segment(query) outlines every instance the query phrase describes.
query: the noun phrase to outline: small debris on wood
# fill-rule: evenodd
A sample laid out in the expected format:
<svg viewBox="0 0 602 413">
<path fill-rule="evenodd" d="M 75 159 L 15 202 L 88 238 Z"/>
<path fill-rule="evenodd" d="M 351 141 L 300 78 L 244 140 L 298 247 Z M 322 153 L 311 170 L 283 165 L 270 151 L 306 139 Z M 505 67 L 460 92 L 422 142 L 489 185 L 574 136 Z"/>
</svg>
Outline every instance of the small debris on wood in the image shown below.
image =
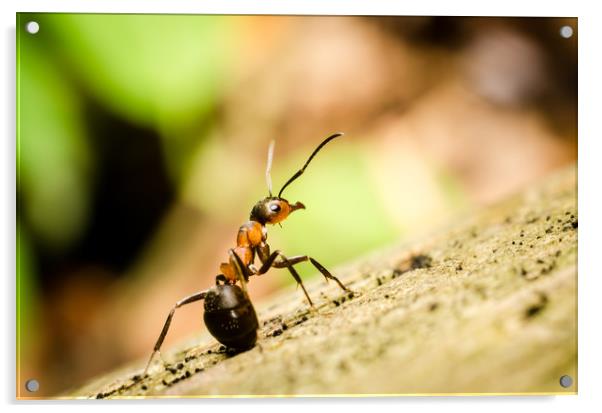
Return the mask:
<svg viewBox="0 0 602 413">
<path fill-rule="evenodd" d="M 531 305 L 525 309 L 524 316 L 525 319 L 533 318 L 544 310 L 548 303 L 548 298 L 546 294 L 540 293 L 538 302 L 532 305 Z"/>
</svg>

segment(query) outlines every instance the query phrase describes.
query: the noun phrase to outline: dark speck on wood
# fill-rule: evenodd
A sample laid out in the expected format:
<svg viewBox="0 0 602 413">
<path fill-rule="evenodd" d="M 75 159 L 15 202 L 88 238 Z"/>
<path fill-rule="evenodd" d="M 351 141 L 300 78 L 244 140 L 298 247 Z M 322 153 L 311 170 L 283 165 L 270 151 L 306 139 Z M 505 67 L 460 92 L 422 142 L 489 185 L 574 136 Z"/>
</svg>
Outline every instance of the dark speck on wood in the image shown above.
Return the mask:
<svg viewBox="0 0 602 413">
<path fill-rule="evenodd" d="M 421 254 L 413 257 L 412 256 L 411 267 L 413 269 L 430 268 L 432 265 L 432 259 L 429 255 Z"/>
<path fill-rule="evenodd" d="M 539 294 L 539 301 L 536 303 L 526 308 L 524 314 L 524 318 L 527 319 L 532 318 L 539 314 L 543 310 L 544 310 L 548 303 L 548 297 L 544 294 Z"/>
</svg>

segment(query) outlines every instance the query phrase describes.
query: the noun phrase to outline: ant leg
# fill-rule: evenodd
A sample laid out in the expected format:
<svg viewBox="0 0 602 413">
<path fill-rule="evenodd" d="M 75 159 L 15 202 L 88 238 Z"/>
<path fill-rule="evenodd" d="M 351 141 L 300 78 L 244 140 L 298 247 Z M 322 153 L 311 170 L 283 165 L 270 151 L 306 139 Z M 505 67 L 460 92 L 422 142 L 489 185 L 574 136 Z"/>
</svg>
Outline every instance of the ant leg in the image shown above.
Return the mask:
<svg viewBox="0 0 602 413">
<path fill-rule="evenodd" d="M 285 257 L 278 249 L 270 254 L 266 259 L 261 253 L 259 256 L 263 263 L 261 267 L 256 274 L 257 275 L 263 274 L 269 270 L 272 266 L 276 268 L 282 268 L 287 267 L 289 271 L 295 280 L 301 287 L 310 305 L 313 307 L 313 303 L 307 292 L 301 279 L 299 275 L 295 269 L 294 269 L 293 265 L 299 261 L 292 262 Z M 276 259 L 279 255 L 282 261 L 276 262 Z M 265 258 L 265 260 L 261 259 Z"/>
<path fill-rule="evenodd" d="M 338 278 L 333 275 L 324 267 L 312 257 L 309 257 L 310 262 L 313 264 L 315 268 L 319 270 L 326 279 L 328 282 L 328 279 L 334 280 L 339 286 L 342 289 L 347 292 L 351 292 Z"/>
<path fill-rule="evenodd" d="M 292 276 L 301 287 L 311 307 L 315 306 L 309 296 L 299 275 L 295 269 L 294 270 L 293 264 L 288 261 L 288 260 L 282 253 L 278 252 L 280 256 L 282 261 L 273 263 L 274 268 L 278 268 L 287 267 Z"/>
<path fill-rule="evenodd" d="M 278 250 L 275 251 L 268 255 L 268 257 L 264 260 L 261 260 L 261 254 L 260 256 L 260 260 L 262 261 L 262 265 L 258 271 L 257 271 L 256 275 L 261 275 L 265 273 L 273 266 L 274 262 L 279 255 L 281 255 L 280 251 Z"/>
<path fill-rule="evenodd" d="M 236 272 L 244 293 L 247 294 L 247 289 L 246 282 L 251 274 L 250 275 L 250 270 L 246 267 L 239 256 L 235 253 L 233 249 L 229 249 L 230 261 L 234 266 L 236 268 Z"/>
<path fill-rule="evenodd" d="M 293 265 L 309 260 L 316 269 L 324 276 L 326 280 L 334 280 L 338 284 L 340 288 L 347 292 L 351 292 L 338 278 L 333 275 L 323 266 L 313 258 L 306 255 L 301 256 L 295 256 L 288 259 L 288 264 Z M 286 264 L 279 262 L 275 262 L 273 265 L 274 267 L 279 268 L 286 265 Z"/>
<path fill-rule="evenodd" d="M 156 353 L 160 353 L 160 348 L 164 340 L 169 328 L 176 309 L 184 305 L 204 299 L 206 297 L 207 291 L 201 291 L 189 296 L 184 298 L 176 303 L 170 312 L 166 320 L 162 330 L 158 338 L 148 362 L 144 371 L 143 376 L 145 376 L 152 361 Z"/>
</svg>

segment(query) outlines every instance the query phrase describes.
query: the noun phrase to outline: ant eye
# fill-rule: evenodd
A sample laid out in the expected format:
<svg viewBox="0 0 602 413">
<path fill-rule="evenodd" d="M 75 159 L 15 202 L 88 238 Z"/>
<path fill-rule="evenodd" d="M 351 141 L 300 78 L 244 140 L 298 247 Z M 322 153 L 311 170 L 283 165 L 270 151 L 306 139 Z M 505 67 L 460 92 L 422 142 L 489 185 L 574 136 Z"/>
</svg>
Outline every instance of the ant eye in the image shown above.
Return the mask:
<svg viewBox="0 0 602 413">
<path fill-rule="evenodd" d="M 279 212 L 281 209 L 280 205 L 276 204 L 271 204 L 273 205 L 270 205 L 269 209 L 273 212 Z"/>
</svg>

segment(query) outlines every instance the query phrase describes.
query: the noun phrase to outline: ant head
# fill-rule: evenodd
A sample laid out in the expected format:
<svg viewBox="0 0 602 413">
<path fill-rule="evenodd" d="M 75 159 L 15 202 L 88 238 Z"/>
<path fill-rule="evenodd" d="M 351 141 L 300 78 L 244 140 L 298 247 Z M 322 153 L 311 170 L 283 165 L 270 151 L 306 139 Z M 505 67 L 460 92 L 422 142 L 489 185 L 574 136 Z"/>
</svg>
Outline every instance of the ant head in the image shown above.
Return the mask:
<svg viewBox="0 0 602 413">
<path fill-rule="evenodd" d="M 342 133 L 336 133 L 323 140 L 312 153 L 302 168 L 295 173 L 283 186 L 275 198 L 272 194 L 272 190 L 271 169 L 275 142 L 271 141 L 268 151 L 268 156 L 265 176 L 269 194 L 269 196 L 259 201 L 253 208 L 251 212 L 250 219 L 264 225 L 268 223 L 275 224 L 280 222 L 287 218 L 289 214 L 298 209 L 305 209 L 305 206 L 300 202 L 292 204 L 281 196 L 285 188 L 303 174 L 306 168 L 315 156 L 327 143 L 336 138 L 343 135 Z"/>
<path fill-rule="evenodd" d="M 275 224 L 280 222 L 287 218 L 293 211 L 300 209 L 305 209 L 305 207 L 301 202 L 297 202 L 294 204 L 290 204 L 288 200 L 277 197 L 267 197 L 256 203 L 251 212 L 250 219 L 260 223 L 263 225 L 268 224 Z"/>
</svg>

